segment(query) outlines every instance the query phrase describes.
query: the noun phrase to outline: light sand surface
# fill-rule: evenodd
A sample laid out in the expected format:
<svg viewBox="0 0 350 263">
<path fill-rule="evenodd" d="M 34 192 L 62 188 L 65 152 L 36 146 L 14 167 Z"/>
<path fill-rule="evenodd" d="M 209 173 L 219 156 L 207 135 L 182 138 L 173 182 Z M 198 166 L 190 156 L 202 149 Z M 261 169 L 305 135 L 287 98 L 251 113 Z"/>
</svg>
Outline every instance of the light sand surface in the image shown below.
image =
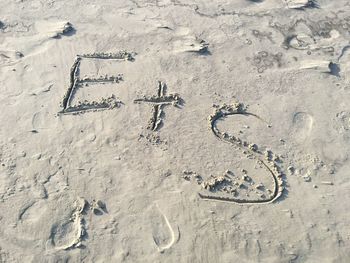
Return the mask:
<svg viewBox="0 0 350 263">
<path fill-rule="evenodd" d="M 350 10 L 349 0 L 263 0 L 103 0 L 99 1 L 27 0 L 0 0 L 0 262 L 249 262 L 335 262 L 350 262 Z"/>
</svg>

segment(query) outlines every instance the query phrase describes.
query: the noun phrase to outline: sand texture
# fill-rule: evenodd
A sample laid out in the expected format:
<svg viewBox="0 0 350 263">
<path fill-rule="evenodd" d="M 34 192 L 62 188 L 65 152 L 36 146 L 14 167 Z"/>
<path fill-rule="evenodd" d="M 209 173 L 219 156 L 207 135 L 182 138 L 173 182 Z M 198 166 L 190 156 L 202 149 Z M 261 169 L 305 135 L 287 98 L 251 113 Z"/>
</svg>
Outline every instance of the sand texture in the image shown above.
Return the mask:
<svg viewBox="0 0 350 263">
<path fill-rule="evenodd" d="M 217 0 L 103 0 L 99 1 L 19 0 L 0 0 L 0 262 L 150 262 L 201 263 L 226 262 L 299 263 L 350 263 L 350 3 L 346 0 Z"/>
</svg>

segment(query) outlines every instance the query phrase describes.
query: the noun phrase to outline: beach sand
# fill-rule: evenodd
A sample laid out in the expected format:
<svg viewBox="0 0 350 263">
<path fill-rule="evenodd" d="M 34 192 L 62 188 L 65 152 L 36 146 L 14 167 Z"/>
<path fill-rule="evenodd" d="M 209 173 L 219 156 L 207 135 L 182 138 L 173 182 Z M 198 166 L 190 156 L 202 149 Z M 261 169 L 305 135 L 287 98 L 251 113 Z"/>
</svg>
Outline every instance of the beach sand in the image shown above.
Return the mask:
<svg viewBox="0 0 350 263">
<path fill-rule="evenodd" d="M 349 222 L 350 200 L 350 44 L 350 6 L 348 1 L 266 0 L 207 1 L 203 0 L 125 0 L 77 1 L 1 0 L 0 5 L 0 197 L 0 262 L 275 262 L 350 262 L 350 229 Z"/>
</svg>

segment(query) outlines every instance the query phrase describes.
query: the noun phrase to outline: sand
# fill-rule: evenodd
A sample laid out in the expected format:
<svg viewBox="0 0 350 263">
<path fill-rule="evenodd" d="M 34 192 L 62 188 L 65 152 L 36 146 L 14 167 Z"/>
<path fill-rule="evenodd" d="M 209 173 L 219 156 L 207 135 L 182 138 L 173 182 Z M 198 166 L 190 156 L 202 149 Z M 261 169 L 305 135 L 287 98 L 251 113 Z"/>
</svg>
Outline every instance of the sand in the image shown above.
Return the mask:
<svg viewBox="0 0 350 263">
<path fill-rule="evenodd" d="M 350 200 L 350 74 L 350 6 L 348 1 L 266 0 L 209 1 L 201 0 L 38 1 L 2 0 L 0 4 L 0 139 L 0 262 L 285 262 L 350 262 L 350 229 L 349 222 Z"/>
</svg>

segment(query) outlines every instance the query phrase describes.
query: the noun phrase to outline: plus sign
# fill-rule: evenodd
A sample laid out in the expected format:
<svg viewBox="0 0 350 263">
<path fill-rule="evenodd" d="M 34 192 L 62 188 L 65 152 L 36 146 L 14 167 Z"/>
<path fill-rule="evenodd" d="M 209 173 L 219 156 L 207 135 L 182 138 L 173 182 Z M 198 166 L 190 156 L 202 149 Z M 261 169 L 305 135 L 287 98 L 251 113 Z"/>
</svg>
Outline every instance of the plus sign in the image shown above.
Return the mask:
<svg viewBox="0 0 350 263">
<path fill-rule="evenodd" d="M 166 95 L 166 91 L 167 87 L 165 83 L 160 81 L 158 81 L 158 91 L 156 96 L 153 96 L 149 97 L 143 96 L 143 98 L 137 99 L 134 100 L 134 103 L 139 103 L 143 102 L 150 103 L 152 106 L 152 116 L 149 122 L 149 124 L 147 128 L 153 131 L 154 131 L 158 130 L 161 126 L 163 122 L 162 120 L 162 116 L 164 113 L 164 107 L 171 104 L 176 107 L 178 107 L 183 104 L 181 103 L 184 101 L 180 98 L 178 94 L 172 94 Z"/>
</svg>

